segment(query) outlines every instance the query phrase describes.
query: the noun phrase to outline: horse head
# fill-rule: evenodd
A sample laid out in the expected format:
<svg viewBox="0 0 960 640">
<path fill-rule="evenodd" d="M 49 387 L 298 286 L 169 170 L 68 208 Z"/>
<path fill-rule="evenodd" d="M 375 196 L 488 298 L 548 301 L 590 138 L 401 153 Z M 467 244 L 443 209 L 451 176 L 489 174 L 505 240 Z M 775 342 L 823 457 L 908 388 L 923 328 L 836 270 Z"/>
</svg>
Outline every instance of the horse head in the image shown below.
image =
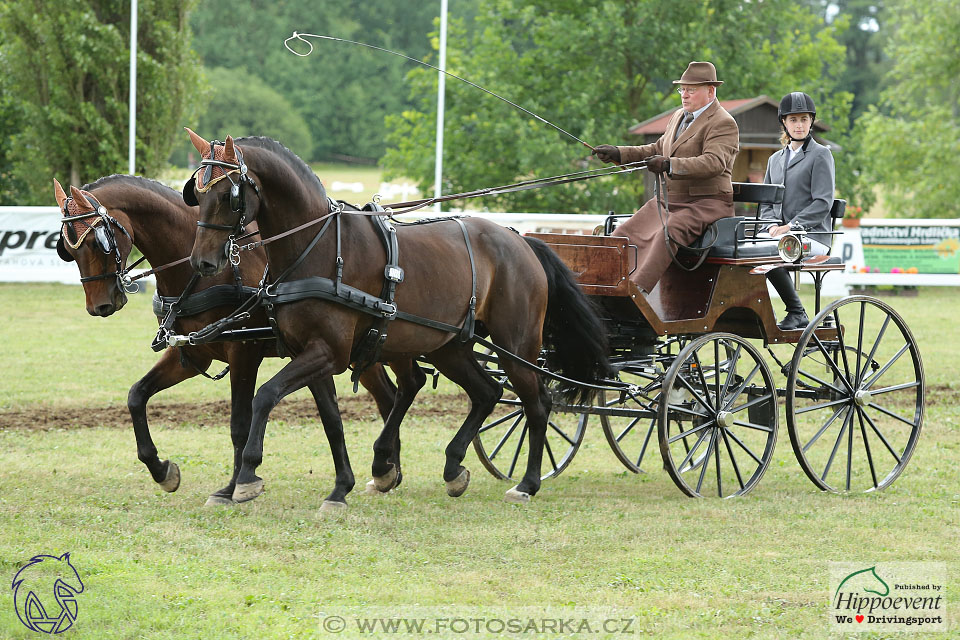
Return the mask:
<svg viewBox="0 0 960 640">
<path fill-rule="evenodd" d="M 56 248 L 61 259 L 68 262 L 76 261 L 81 274 L 81 280 L 86 298 L 86 309 L 90 315 L 106 317 L 121 309 L 128 301 L 122 282 L 123 268 L 133 247 L 133 240 L 124 223 L 126 216 L 122 211 L 110 209 L 102 205 L 92 193 L 71 186 L 69 198 L 59 182 L 54 178 L 55 197 L 63 215 L 60 236 Z"/>
<path fill-rule="evenodd" d="M 183 199 L 189 205 L 199 205 L 198 229 L 190 260 L 191 266 L 202 275 L 209 276 L 221 272 L 226 266 L 232 251 L 236 251 L 235 238 L 242 234 L 245 225 L 255 219 L 261 203 L 260 187 L 245 163 L 242 150 L 235 145 L 232 136 L 227 136 L 224 144 L 218 141 L 208 142 L 187 127 L 192 142 L 202 156 L 201 165 L 184 186 Z"/>
</svg>

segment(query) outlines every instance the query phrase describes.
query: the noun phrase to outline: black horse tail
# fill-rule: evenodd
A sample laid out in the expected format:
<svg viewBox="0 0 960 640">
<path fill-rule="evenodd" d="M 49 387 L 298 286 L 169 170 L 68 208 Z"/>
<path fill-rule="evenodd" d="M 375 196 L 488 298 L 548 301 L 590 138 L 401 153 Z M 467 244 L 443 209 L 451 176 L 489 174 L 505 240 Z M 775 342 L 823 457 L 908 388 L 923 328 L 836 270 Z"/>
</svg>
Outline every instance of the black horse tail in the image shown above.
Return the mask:
<svg viewBox="0 0 960 640">
<path fill-rule="evenodd" d="M 574 275 L 562 260 L 541 240 L 524 236 L 524 239 L 533 250 L 545 271 L 548 282 L 548 302 L 544 326 L 543 337 L 547 355 L 547 366 L 550 370 L 577 381 L 596 384 L 613 374 L 608 359 L 608 342 L 606 328 L 593 303 L 581 290 Z M 568 402 L 580 403 L 589 401 L 595 393 L 595 389 L 561 382 L 558 386 L 561 397 Z"/>
</svg>

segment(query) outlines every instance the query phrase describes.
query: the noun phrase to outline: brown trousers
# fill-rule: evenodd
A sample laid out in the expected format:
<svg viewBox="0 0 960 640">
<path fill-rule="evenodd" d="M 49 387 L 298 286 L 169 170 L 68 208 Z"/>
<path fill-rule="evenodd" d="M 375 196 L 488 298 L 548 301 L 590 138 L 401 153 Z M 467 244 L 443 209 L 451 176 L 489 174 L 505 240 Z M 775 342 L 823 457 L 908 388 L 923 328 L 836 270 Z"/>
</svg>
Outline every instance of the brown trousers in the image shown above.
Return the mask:
<svg viewBox="0 0 960 640">
<path fill-rule="evenodd" d="M 719 194 L 710 198 L 684 199 L 671 195 L 669 202 L 669 216 L 661 206 L 662 223 L 658 210 L 656 198 L 649 200 L 631 217 L 614 231 L 612 235 L 629 238 L 630 243 L 638 246 L 638 265 L 629 278 L 648 294 L 656 285 L 671 263 L 671 252 L 676 252 L 676 245 L 671 243 L 669 250 L 665 240 L 663 223 L 666 223 L 670 238 L 675 242 L 689 245 L 702 235 L 708 225 L 719 219 L 733 215 L 732 194 Z"/>
</svg>

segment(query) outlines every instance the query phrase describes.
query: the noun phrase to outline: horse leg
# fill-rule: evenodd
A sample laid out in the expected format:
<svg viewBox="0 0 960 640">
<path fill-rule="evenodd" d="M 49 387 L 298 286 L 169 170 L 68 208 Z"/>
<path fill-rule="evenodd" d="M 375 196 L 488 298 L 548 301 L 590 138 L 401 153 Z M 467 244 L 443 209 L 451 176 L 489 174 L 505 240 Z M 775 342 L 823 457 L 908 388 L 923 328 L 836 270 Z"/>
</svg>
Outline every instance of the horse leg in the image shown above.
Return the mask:
<svg viewBox="0 0 960 640">
<path fill-rule="evenodd" d="M 241 465 L 242 450 L 248 439 L 252 414 L 252 403 L 256 382 L 257 372 L 264 356 L 261 351 L 249 345 L 236 344 L 228 346 L 228 363 L 230 367 L 231 399 L 231 408 L 230 429 L 233 448 L 233 471 L 228 485 L 212 493 L 206 501 L 206 506 L 229 505 L 234 504 L 233 495 L 237 478 Z"/>
<path fill-rule="evenodd" d="M 254 397 L 252 408 L 253 415 L 249 435 L 241 456 L 241 466 L 233 496 L 235 502 L 244 502 L 256 498 L 263 490 L 263 480 L 254 473 L 262 461 L 264 436 L 268 417 L 273 408 L 287 395 L 311 383 L 314 379 L 321 380 L 334 372 L 335 367 L 331 348 L 325 342 L 317 340 L 307 344 L 305 348 L 259 389 Z M 327 500 L 345 504 L 344 496 L 353 486 L 352 470 L 348 482 L 334 490 Z M 334 395 L 325 401 L 331 403 L 339 421 L 339 412 Z"/>
<path fill-rule="evenodd" d="M 167 492 L 177 491 L 180 481 L 180 474 L 178 466 L 169 460 L 160 461 L 157 450 L 149 431 L 146 410 L 147 403 L 152 396 L 161 391 L 197 375 L 197 370 L 181 367 L 179 353 L 176 349 L 167 349 L 161 356 L 160 360 L 150 369 L 148 373 L 134 384 L 128 392 L 128 409 L 131 415 L 137 446 L 138 459 L 147 466 L 153 479 Z"/>
<path fill-rule="evenodd" d="M 374 457 L 372 467 L 373 481 L 376 491 L 386 493 L 401 483 L 402 478 L 399 455 L 400 450 L 399 427 L 416 395 L 426 382 L 426 376 L 413 359 L 390 364 L 397 376 L 397 390 L 393 407 L 385 421 L 383 429 L 373 445 Z"/>
<path fill-rule="evenodd" d="M 443 475 L 449 496 L 458 497 L 465 492 L 469 483 L 469 471 L 461 465 L 469 445 L 476 436 L 483 421 L 493 410 L 502 395 L 502 387 L 485 372 L 474 356 L 471 346 L 451 342 L 429 356 L 429 360 L 444 375 L 464 389 L 471 401 L 470 411 L 467 417 L 445 450 L 446 460 Z"/>
<path fill-rule="evenodd" d="M 308 386 L 315 399 L 334 462 L 336 475 L 334 490 L 325 500 L 320 510 L 324 511 L 347 506 L 344 497 L 352 488 L 354 484 L 354 477 L 349 462 L 345 441 L 342 421 L 338 407 L 335 384 L 332 376 L 326 376 L 321 379 L 316 378 L 308 382 Z"/>
<path fill-rule="evenodd" d="M 537 373 L 523 366 L 503 359 L 502 366 L 523 406 L 529 438 L 528 454 L 526 471 L 520 482 L 506 493 L 505 501 L 526 504 L 540 489 L 542 457 L 546 438 L 547 420 L 552 405 L 552 401 L 542 381 Z"/>
</svg>

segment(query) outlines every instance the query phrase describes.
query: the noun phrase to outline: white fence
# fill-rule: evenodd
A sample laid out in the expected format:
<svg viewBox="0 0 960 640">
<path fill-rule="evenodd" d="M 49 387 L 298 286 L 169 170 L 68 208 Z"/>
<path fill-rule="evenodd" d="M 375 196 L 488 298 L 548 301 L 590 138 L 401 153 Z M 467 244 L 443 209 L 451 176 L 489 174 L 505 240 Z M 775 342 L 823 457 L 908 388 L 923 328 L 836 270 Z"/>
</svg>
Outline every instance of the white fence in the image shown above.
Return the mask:
<svg viewBox="0 0 960 640">
<path fill-rule="evenodd" d="M 845 273 L 830 274 L 824 281 L 824 294 L 829 295 L 845 295 L 848 286 L 859 285 L 960 286 L 960 275 L 954 265 L 960 262 L 960 219 L 938 220 L 898 220 L 870 220 L 864 223 L 863 231 L 843 229 L 843 234 L 835 238 L 833 254 L 841 256 L 849 267 Z M 61 262 L 55 249 L 60 227 L 60 210 L 56 207 L 0 207 L 0 282 L 58 282 L 80 284 L 76 264 Z M 534 231 L 589 233 L 607 217 L 598 214 L 489 213 L 469 212 L 471 216 L 482 217 L 524 233 Z M 868 245 L 867 254 L 877 255 L 876 247 L 886 248 L 893 255 L 905 255 L 905 271 L 911 259 L 939 270 L 953 269 L 953 273 L 923 273 L 859 272 L 865 265 L 863 236 L 889 235 L 889 245 Z M 410 220 L 448 214 L 418 213 L 399 217 Z M 874 228 L 881 228 L 886 230 L 878 233 Z M 184 247 L 185 256 L 190 247 Z"/>
</svg>

